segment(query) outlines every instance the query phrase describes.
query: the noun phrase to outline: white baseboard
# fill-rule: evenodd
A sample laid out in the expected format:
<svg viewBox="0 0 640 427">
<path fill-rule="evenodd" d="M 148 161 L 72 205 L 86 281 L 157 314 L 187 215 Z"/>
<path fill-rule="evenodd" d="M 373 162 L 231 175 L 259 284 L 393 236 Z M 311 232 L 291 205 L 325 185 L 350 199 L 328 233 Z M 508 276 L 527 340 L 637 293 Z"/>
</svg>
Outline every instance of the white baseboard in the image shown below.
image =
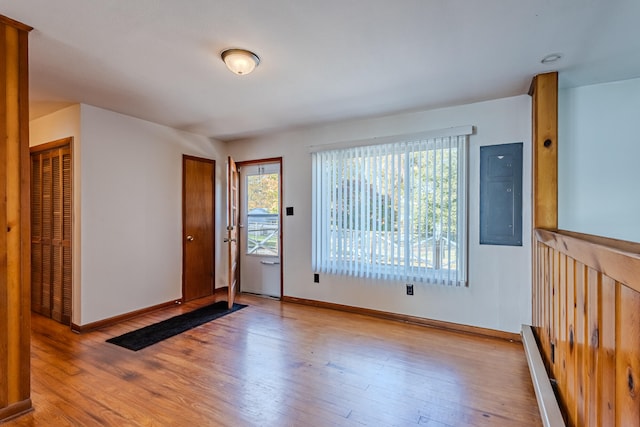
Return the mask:
<svg viewBox="0 0 640 427">
<path fill-rule="evenodd" d="M 521 334 L 526 356 L 536 396 L 541 417 L 545 427 L 564 427 L 565 423 L 554 392 L 549 379 L 534 336 L 531 326 L 523 324 Z"/>
</svg>

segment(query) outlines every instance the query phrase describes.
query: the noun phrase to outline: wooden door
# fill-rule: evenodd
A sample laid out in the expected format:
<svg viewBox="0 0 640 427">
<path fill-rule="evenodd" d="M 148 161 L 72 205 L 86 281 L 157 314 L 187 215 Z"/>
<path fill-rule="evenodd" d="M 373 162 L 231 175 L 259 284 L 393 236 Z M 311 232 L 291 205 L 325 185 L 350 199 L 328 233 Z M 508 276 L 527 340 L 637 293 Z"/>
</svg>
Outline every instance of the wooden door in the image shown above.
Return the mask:
<svg viewBox="0 0 640 427">
<path fill-rule="evenodd" d="M 229 155 L 228 159 L 227 194 L 228 222 L 227 227 L 227 237 L 225 240 L 228 246 L 228 261 L 229 265 L 228 272 L 228 309 L 232 308 L 237 290 L 238 280 L 238 270 L 239 248 L 238 242 L 239 214 L 239 175 L 237 165 Z"/>
<path fill-rule="evenodd" d="M 183 160 L 183 300 L 188 301 L 213 294 L 215 273 L 214 266 L 214 228 L 215 172 L 215 161 L 184 155 Z"/>
<path fill-rule="evenodd" d="M 31 148 L 31 234 L 32 264 L 31 273 L 32 310 L 64 324 L 71 324 L 72 298 L 72 172 L 71 137 Z"/>
</svg>

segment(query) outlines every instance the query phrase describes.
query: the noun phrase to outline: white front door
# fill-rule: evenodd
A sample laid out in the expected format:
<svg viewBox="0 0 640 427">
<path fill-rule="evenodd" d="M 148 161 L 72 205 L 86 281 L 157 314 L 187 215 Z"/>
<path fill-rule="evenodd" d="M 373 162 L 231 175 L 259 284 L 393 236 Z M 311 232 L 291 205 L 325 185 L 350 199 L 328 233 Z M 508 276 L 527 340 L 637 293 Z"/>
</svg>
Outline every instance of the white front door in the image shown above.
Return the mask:
<svg viewBox="0 0 640 427">
<path fill-rule="evenodd" d="M 251 293 L 281 298 L 281 241 L 281 231 L 280 162 L 270 163 L 254 163 L 242 165 L 240 169 L 241 189 L 242 200 L 241 205 L 241 224 L 243 224 L 241 234 L 241 291 Z"/>
</svg>

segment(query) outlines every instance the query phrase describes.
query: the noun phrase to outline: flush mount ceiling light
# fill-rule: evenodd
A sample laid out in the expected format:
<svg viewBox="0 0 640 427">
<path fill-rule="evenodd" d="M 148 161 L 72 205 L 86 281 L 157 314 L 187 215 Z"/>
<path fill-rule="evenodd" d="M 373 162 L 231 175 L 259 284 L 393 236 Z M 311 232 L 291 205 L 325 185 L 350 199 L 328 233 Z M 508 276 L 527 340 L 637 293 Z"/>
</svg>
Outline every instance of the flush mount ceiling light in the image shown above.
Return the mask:
<svg viewBox="0 0 640 427">
<path fill-rule="evenodd" d="M 250 51 L 242 49 L 226 49 L 221 53 L 221 57 L 229 70 L 238 75 L 245 75 L 250 73 L 257 67 L 260 62 L 260 58 L 254 53 Z"/>
<path fill-rule="evenodd" d="M 563 55 L 560 53 L 551 53 L 553 54 L 546 55 L 540 62 L 543 64 L 548 64 L 556 62 L 561 59 Z"/>
</svg>

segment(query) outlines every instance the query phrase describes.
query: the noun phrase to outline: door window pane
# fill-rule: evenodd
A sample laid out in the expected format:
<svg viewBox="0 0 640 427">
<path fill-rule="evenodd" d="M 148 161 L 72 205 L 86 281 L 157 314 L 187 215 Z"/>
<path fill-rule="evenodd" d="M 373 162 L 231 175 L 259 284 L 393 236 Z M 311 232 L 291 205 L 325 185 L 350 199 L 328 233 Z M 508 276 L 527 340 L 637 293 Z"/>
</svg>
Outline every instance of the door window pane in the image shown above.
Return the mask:
<svg viewBox="0 0 640 427">
<path fill-rule="evenodd" d="M 246 253 L 251 255 L 272 256 L 279 256 L 279 173 L 264 173 L 257 175 L 247 175 L 247 242 Z"/>
</svg>

